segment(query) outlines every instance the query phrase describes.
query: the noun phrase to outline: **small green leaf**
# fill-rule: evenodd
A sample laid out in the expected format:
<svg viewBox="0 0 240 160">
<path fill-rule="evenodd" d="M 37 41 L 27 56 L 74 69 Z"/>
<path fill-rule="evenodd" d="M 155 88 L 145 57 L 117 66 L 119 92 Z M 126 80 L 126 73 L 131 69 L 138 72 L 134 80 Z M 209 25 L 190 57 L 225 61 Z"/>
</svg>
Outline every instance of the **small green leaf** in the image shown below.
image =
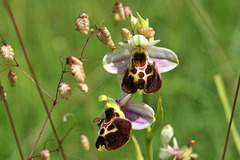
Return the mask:
<svg viewBox="0 0 240 160">
<path fill-rule="evenodd" d="M 161 96 L 159 96 L 158 105 L 156 117 L 156 119 L 155 123 L 154 123 L 152 128 L 150 132 L 149 132 L 147 136 L 148 136 L 148 139 L 152 139 L 154 135 L 155 135 L 159 128 L 162 122 L 163 118 L 163 109 L 162 105 Z"/>
<path fill-rule="evenodd" d="M 136 153 L 136 160 L 144 160 L 143 155 L 142 157 L 141 149 L 137 141 L 137 140 L 134 135 L 132 135 L 132 139 L 135 145 Z"/>
</svg>

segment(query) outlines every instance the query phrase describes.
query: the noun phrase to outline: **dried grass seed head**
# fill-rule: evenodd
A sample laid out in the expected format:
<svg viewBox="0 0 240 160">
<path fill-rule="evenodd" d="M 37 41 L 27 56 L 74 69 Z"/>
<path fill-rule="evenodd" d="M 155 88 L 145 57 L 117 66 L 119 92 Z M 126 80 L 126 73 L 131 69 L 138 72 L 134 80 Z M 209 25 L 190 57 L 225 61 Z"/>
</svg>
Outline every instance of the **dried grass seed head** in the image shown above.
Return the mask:
<svg viewBox="0 0 240 160">
<path fill-rule="evenodd" d="M 125 6 L 127 7 L 124 7 L 125 16 L 128 17 L 130 17 L 132 13 L 131 8 L 129 6 Z"/>
<path fill-rule="evenodd" d="M 13 61 L 14 57 L 14 51 L 11 45 L 4 44 L 0 49 L 0 51 L 2 55 L 4 58 L 5 59 L 10 59 L 8 60 Z"/>
<path fill-rule="evenodd" d="M 107 47 L 113 49 L 115 49 L 115 45 L 113 41 L 112 40 L 111 35 L 107 28 L 105 27 L 101 27 L 103 28 L 100 28 L 96 35 L 101 42 Z"/>
<path fill-rule="evenodd" d="M 125 20 L 125 14 L 123 6 L 121 2 L 116 2 L 114 10 L 115 13 L 118 13 L 121 19 L 121 20 Z"/>
<path fill-rule="evenodd" d="M 79 84 L 77 85 L 80 90 L 84 92 L 88 92 L 88 88 L 87 84 L 83 83 L 79 82 L 81 83 L 77 83 Z"/>
<path fill-rule="evenodd" d="M 68 99 L 68 98 L 71 94 L 71 89 L 69 84 L 65 83 L 61 83 L 58 88 L 60 94 L 63 99 Z"/>
<path fill-rule="evenodd" d="M 12 71 L 10 70 L 8 73 L 8 75 L 9 81 L 12 87 L 14 87 L 16 83 L 17 78 L 16 74 Z"/>
<path fill-rule="evenodd" d="M 117 25 L 120 20 L 121 22 L 121 18 L 119 14 L 117 13 L 115 13 L 114 16 L 114 25 Z"/>
<path fill-rule="evenodd" d="M 67 64 L 71 66 L 71 72 L 74 76 L 74 78 L 78 81 L 83 83 L 84 82 L 86 77 L 85 74 L 83 64 L 79 59 L 73 56 L 69 56 L 71 57 L 66 58 L 67 62 Z"/>
<path fill-rule="evenodd" d="M 50 160 L 50 154 L 49 150 L 45 149 L 43 149 L 39 152 L 39 156 L 41 160 Z"/>
<path fill-rule="evenodd" d="M 145 28 L 141 28 L 139 31 L 140 34 L 144 36 L 145 36 L 146 39 L 150 39 L 154 37 L 155 33 L 154 29 L 152 27 L 149 27 Z"/>
<path fill-rule="evenodd" d="M 124 39 L 125 38 L 126 40 L 130 40 L 132 37 L 132 35 L 130 31 L 126 28 L 122 28 L 121 31 L 121 33 Z"/>
<path fill-rule="evenodd" d="M 84 150 L 88 152 L 90 149 L 90 144 L 88 138 L 85 134 L 82 134 L 80 137 L 81 144 L 84 149 Z"/>
<path fill-rule="evenodd" d="M 73 64 L 80 64 L 81 66 L 82 63 L 79 59 L 73 56 L 68 57 L 66 58 L 67 64 L 71 66 Z"/>
<path fill-rule="evenodd" d="M 0 83 L 0 100 L 1 100 L 5 99 L 6 101 L 6 97 L 7 95 L 4 89 L 1 85 Z"/>
<path fill-rule="evenodd" d="M 84 83 L 86 77 L 84 71 L 84 69 L 82 63 L 80 64 L 82 65 L 78 64 L 72 64 L 71 67 L 71 72 L 76 80 L 79 82 Z"/>
<path fill-rule="evenodd" d="M 82 15 L 77 18 L 75 22 L 76 24 L 76 25 L 75 29 L 79 31 L 80 31 L 80 33 L 85 35 L 85 37 L 88 33 L 90 24 L 89 17 L 86 13 L 83 13 Z"/>
</svg>

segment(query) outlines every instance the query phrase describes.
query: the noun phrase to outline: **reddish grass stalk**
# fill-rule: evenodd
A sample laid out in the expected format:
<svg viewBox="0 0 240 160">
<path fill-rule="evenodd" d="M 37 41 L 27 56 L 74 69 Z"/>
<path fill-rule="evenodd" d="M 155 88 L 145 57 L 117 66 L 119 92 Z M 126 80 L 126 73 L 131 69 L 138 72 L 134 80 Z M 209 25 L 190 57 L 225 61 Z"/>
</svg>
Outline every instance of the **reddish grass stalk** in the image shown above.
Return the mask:
<svg viewBox="0 0 240 160">
<path fill-rule="evenodd" d="M 9 118 L 10 122 L 14 135 L 18 148 L 20 155 L 22 160 L 24 160 L 24 158 L 21 147 L 19 141 L 19 139 L 18 139 L 16 131 L 14 125 L 13 121 L 9 108 L 8 104 L 5 98 L 3 98 L 3 99 L 7 113 Z"/>
<path fill-rule="evenodd" d="M 234 101 L 231 115 L 228 127 L 227 135 L 226 137 L 225 144 L 223 152 L 222 159 L 223 160 L 225 159 L 226 149 L 227 151 L 227 146 L 229 138 L 230 131 L 232 123 L 235 110 L 236 103 L 237 101 L 238 93 L 240 85 L 240 75 L 239 75 L 237 87 L 236 89 Z"/>
<path fill-rule="evenodd" d="M 29 68 L 33 76 L 34 81 L 38 84 L 39 84 L 36 76 L 34 71 L 30 60 L 27 52 L 22 39 L 16 23 L 14 18 L 10 7 L 7 1 L 8 0 L 4 0 L 4 3 L 7 10 L 10 16 L 11 20 L 13 24 L 18 38 L 21 46 L 23 50 L 25 58 L 27 62 Z M 65 160 L 66 158 L 66 157 L 64 153 L 63 148 L 60 141 L 56 130 L 52 120 L 50 116 L 50 114 L 42 93 L 40 88 L 37 84 L 37 88 L 42 101 L 45 109 L 46 111 L 51 125 L 55 136 L 57 140 L 59 147 L 60 148 L 62 152 L 61 152 L 64 159 Z"/>
<path fill-rule="evenodd" d="M 88 38 L 81 52 L 79 59 L 81 60 L 86 47 L 88 44 L 90 40 L 96 31 L 96 30 L 95 28 L 94 32 L 92 32 L 90 36 Z M 96 26 L 95 27 L 96 29 Z"/>
<path fill-rule="evenodd" d="M 45 129 L 46 124 L 49 118 L 49 117 L 48 115 L 45 121 L 39 134 L 37 139 L 31 152 L 29 156 L 29 159 L 31 159 L 33 154 L 40 139 L 44 129 Z M 53 109 L 56 104 L 57 103 L 54 103 L 51 108 L 49 112 L 49 116 L 50 115 Z M 59 98 L 58 96 L 58 98 L 57 101 Z"/>
</svg>

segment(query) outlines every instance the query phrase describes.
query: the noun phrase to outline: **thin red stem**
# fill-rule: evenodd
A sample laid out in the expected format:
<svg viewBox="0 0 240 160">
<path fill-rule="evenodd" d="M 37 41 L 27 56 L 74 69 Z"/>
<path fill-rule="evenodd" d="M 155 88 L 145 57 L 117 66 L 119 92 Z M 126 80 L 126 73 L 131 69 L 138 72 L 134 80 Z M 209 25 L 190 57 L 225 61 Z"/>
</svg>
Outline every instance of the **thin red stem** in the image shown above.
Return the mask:
<svg viewBox="0 0 240 160">
<path fill-rule="evenodd" d="M 93 58 L 91 59 L 81 59 L 81 61 L 87 61 L 98 60 L 102 60 L 104 58 Z"/>
<path fill-rule="evenodd" d="M 81 60 L 86 47 L 88 44 L 90 40 L 96 31 L 96 30 L 95 28 L 94 32 L 91 32 L 91 34 L 88 38 L 81 52 L 79 59 Z M 96 26 L 94 27 L 96 28 Z"/>
<path fill-rule="evenodd" d="M 239 75 L 237 87 L 236 89 L 234 101 L 231 115 L 229 123 L 228 128 L 226 139 L 223 153 L 222 158 L 222 160 L 226 159 L 225 158 L 225 156 L 227 148 L 228 141 L 229 139 L 230 131 L 232 123 L 235 110 L 235 108 L 237 100 L 239 90 L 240 84 L 240 75 Z"/>
<path fill-rule="evenodd" d="M 29 156 L 29 159 L 31 159 L 34 152 L 38 143 L 45 128 L 47 122 L 49 118 L 49 116 L 46 117 L 48 118 L 46 118 L 41 130 L 36 141 L 34 146 Z M 49 111 L 49 115 L 50 115 L 53 109 L 56 104 L 57 103 L 54 103 Z M 61 97 L 59 96 L 56 101 L 59 101 L 57 100 Z"/>
</svg>

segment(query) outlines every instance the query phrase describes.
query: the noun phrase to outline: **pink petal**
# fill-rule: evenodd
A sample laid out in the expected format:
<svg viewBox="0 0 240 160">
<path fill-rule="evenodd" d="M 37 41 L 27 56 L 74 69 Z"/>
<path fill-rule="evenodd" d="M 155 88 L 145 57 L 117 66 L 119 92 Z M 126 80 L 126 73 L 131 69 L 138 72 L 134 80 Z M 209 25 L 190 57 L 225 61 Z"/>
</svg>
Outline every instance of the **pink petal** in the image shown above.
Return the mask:
<svg viewBox="0 0 240 160">
<path fill-rule="evenodd" d="M 127 105 L 123 110 L 124 113 L 127 119 L 129 119 L 132 123 L 132 129 L 139 130 L 144 129 L 148 127 L 155 121 L 154 112 L 152 108 L 146 104 L 141 102 L 137 101 L 130 100 L 127 104 Z"/>
<path fill-rule="evenodd" d="M 177 56 L 174 52 L 166 48 L 158 47 L 152 46 L 154 47 L 151 47 L 147 50 L 149 55 L 149 62 L 151 62 L 155 61 L 156 65 L 161 73 L 167 72 L 175 68 L 179 63 Z"/>
<path fill-rule="evenodd" d="M 128 64 L 130 64 L 130 53 L 127 49 L 123 48 L 121 48 L 108 53 L 104 56 L 103 61 L 103 67 L 106 68 L 104 69 L 110 73 L 115 74 L 125 73 L 124 72 Z"/>
</svg>

